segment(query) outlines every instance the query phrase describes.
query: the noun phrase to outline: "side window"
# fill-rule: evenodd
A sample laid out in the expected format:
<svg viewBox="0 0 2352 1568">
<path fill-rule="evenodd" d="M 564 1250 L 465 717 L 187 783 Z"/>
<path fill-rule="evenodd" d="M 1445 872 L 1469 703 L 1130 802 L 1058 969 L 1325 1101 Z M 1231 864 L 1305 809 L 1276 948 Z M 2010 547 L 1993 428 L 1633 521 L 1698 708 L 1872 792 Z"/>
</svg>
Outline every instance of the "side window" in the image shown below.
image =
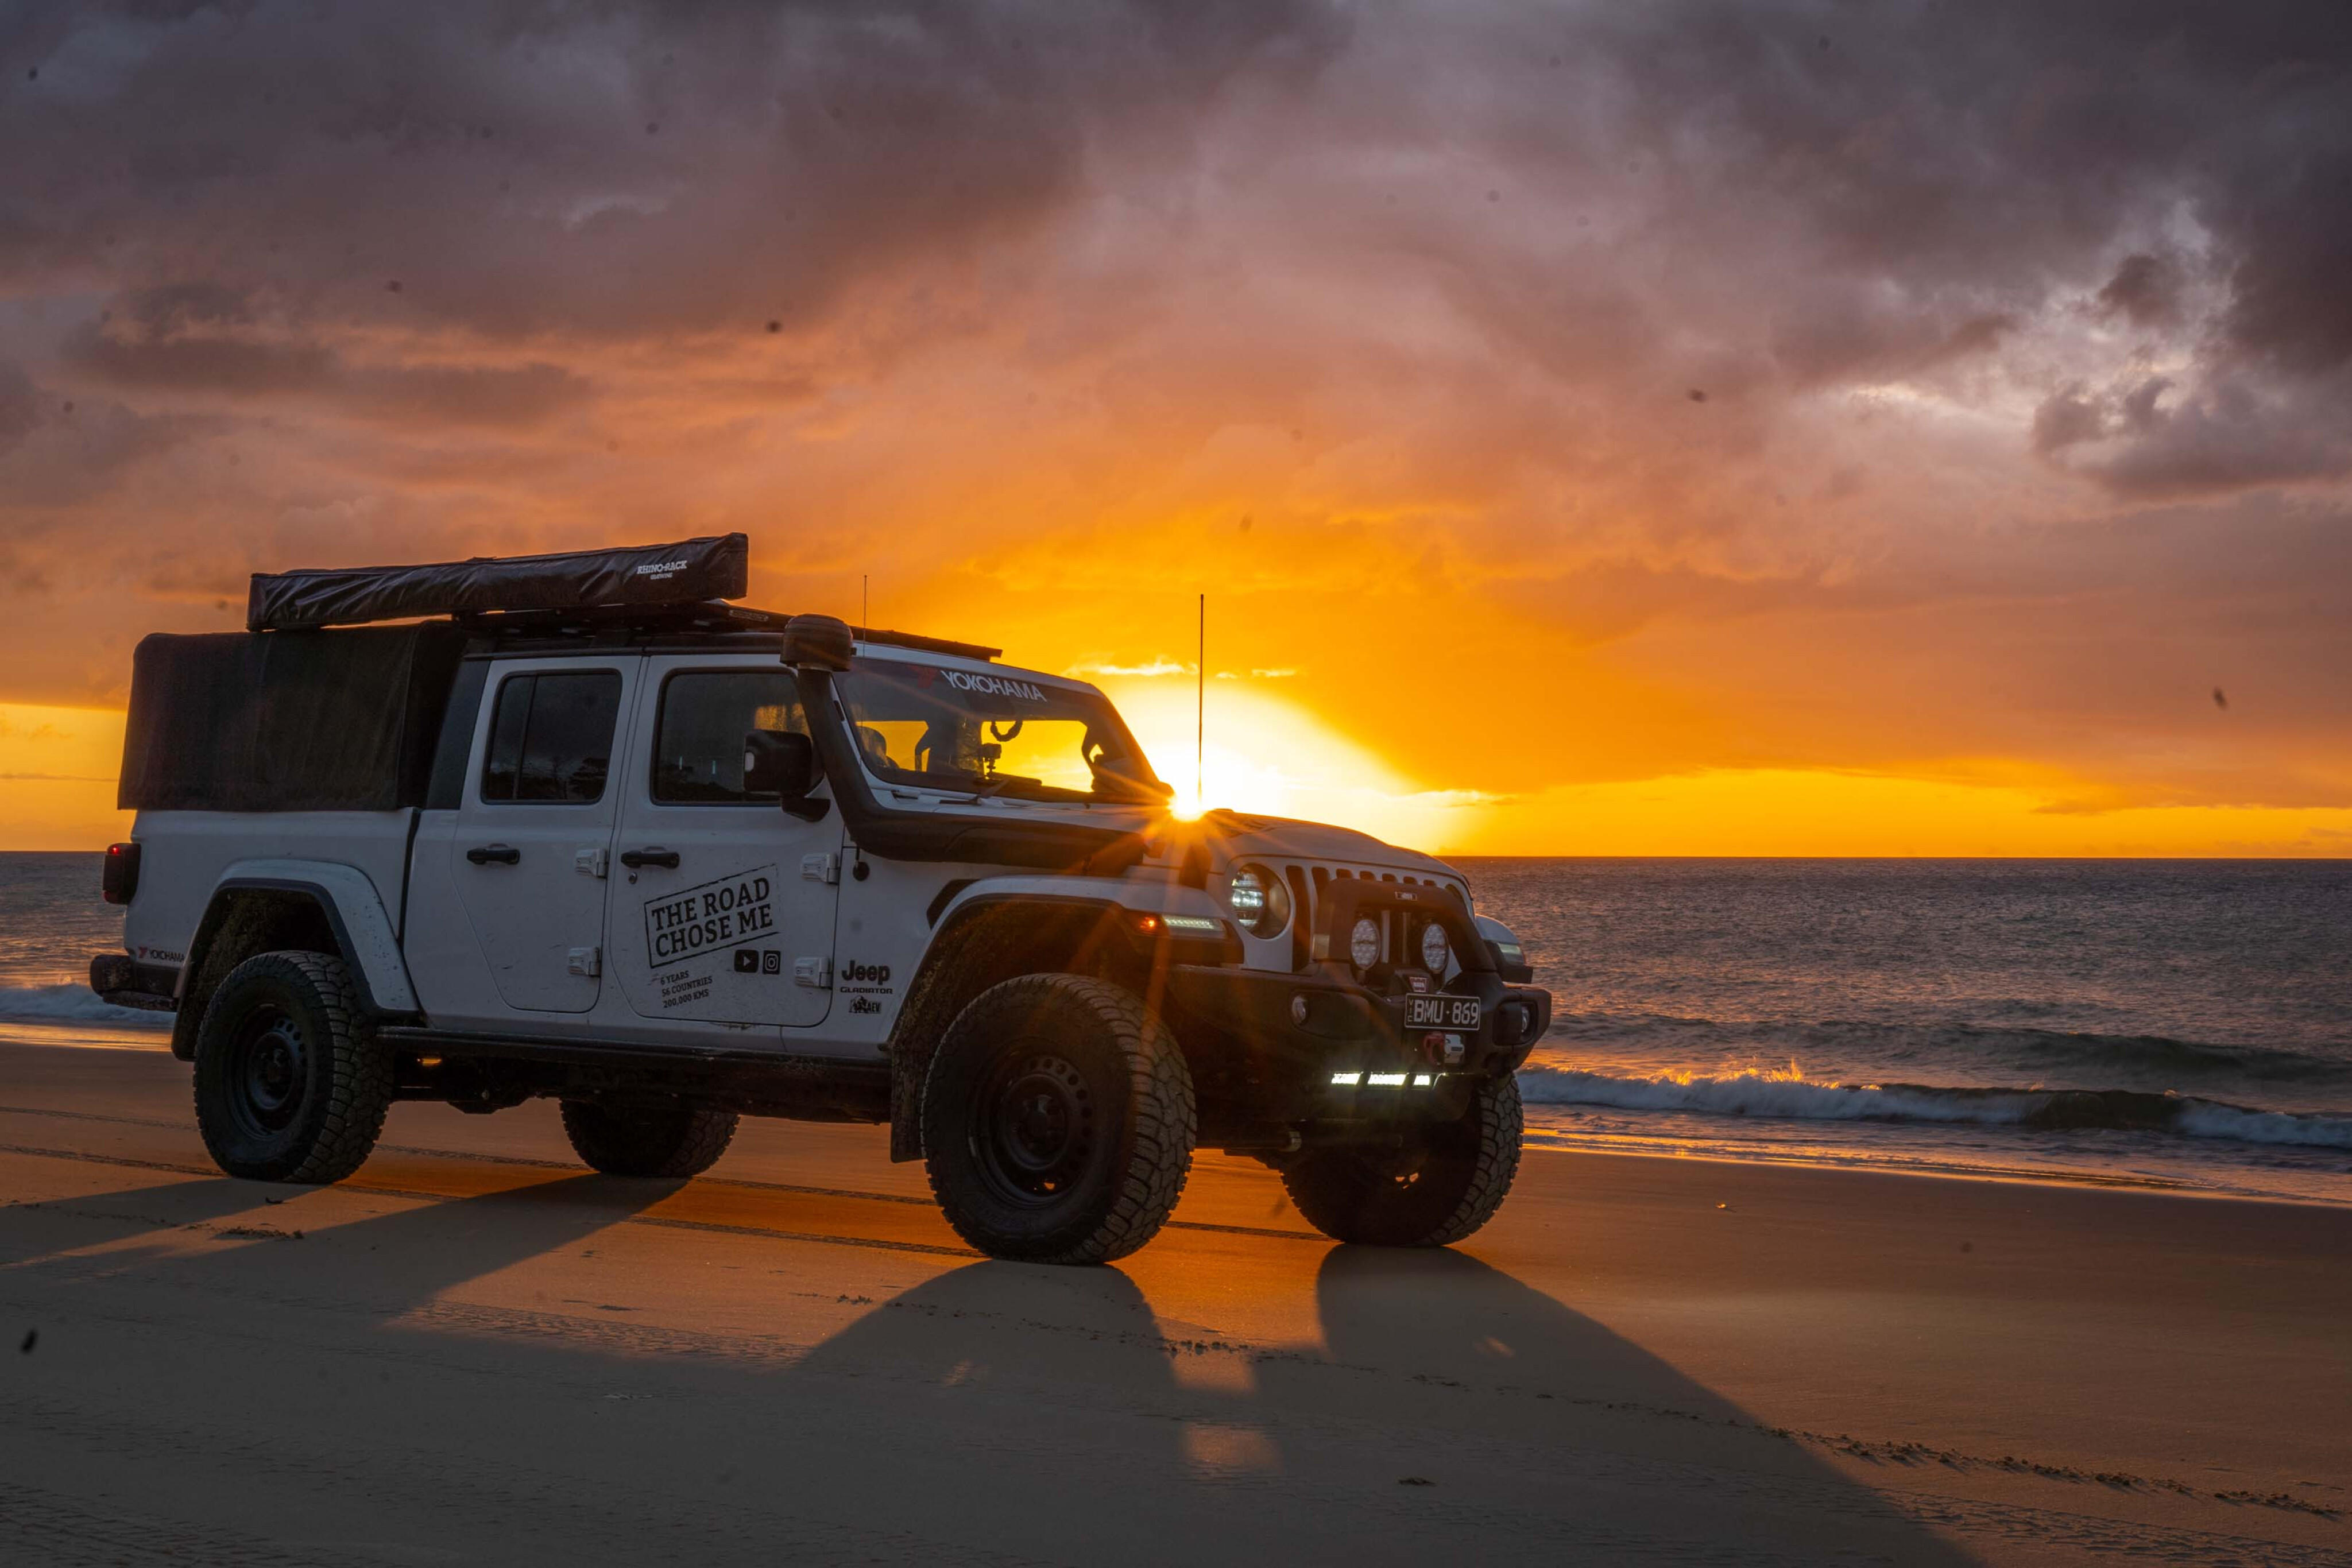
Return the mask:
<svg viewBox="0 0 2352 1568">
<path fill-rule="evenodd" d="M 761 729 L 808 733 L 793 676 L 780 669 L 680 672 L 670 677 L 663 688 L 653 760 L 652 794 L 655 801 L 674 804 L 733 804 L 776 801 L 773 792 L 747 793 L 743 786 L 744 738 L 749 732 Z"/>
<path fill-rule="evenodd" d="M 608 671 L 541 672 L 509 676 L 499 685 L 482 775 L 481 798 L 488 802 L 593 803 L 601 799 L 608 773 L 622 688 L 619 673 Z"/>
</svg>

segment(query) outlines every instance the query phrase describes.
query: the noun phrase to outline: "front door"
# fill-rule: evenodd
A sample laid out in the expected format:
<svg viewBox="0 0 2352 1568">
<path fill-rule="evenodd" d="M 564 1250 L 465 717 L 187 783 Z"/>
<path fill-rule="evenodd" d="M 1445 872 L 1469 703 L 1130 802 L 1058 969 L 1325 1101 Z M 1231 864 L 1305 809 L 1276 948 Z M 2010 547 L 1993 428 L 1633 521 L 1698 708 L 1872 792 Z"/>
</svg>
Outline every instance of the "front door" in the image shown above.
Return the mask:
<svg viewBox="0 0 2352 1568">
<path fill-rule="evenodd" d="M 625 721 L 641 658 L 633 655 L 609 664 L 572 659 L 499 663 L 485 704 L 487 726 L 448 849 L 450 875 L 503 1006 L 529 1012 L 583 1013 L 597 1003 L 604 961 L 605 870 L 620 790 L 615 772 L 628 744 Z"/>
<path fill-rule="evenodd" d="M 772 662 L 730 665 L 690 654 L 648 658 L 636 723 L 652 738 L 649 777 L 630 779 L 623 796 L 613 873 L 609 936 L 613 970 L 634 1012 L 645 1019 L 742 1026 L 811 1027 L 824 1022 L 830 1009 L 834 926 L 844 834 L 836 812 L 812 822 L 783 811 L 775 796 L 747 793 L 743 780 L 744 737 L 755 729 L 807 732 L 793 678 Z"/>
</svg>

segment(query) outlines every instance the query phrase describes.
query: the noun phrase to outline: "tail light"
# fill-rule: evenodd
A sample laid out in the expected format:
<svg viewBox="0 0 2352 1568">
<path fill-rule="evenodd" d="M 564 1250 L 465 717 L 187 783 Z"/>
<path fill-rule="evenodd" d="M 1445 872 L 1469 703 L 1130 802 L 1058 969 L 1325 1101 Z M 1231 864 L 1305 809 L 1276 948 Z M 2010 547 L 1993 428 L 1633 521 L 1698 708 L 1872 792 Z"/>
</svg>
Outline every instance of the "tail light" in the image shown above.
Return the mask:
<svg viewBox="0 0 2352 1568">
<path fill-rule="evenodd" d="M 106 852 L 101 876 L 101 896 L 107 904 L 127 905 L 132 902 L 137 890 L 141 860 L 141 846 L 135 842 L 118 842 L 109 846 Z"/>
</svg>

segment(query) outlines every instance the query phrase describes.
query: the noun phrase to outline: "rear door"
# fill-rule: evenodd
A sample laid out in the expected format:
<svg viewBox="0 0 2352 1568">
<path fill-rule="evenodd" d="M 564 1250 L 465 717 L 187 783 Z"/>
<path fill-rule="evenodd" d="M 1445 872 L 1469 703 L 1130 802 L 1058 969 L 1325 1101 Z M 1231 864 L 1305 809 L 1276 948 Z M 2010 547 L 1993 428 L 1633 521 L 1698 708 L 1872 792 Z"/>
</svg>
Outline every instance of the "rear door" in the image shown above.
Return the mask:
<svg viewBox="0 0 2352 1568">
<path fill-rule="evenodd" d="M 518 660 L 496 664 L 483 705 L 483 732 L 449 847 L 449 873 L 501 1003 L 508 1009 L 541 1013 L 583 1013 L 595 1007 L 604 967 L 605 875 L 620 792 L 614 764 L 627 752 L 627 722 L 643 658 L 628 655 L 609 659 Z"/>
<path fill-rule="evenodd" d="M 844 837 L 837 812 L 811 822 L 783 811 L 776 797 L 749 795 L 743 785 L 744 738 L 751 729 L 808 731 L 792 675 L 772 661 L 730 664 L 707 656 L 671 653 L 647 659 L 636 724 L 650 738 L 650 767 L 623 788 L 608 929 L 612 972 L 637 1017 L 688 1024 L 808 1028 L 824 1022 L 830 1009 L 834 927 Z"/>
</svg>

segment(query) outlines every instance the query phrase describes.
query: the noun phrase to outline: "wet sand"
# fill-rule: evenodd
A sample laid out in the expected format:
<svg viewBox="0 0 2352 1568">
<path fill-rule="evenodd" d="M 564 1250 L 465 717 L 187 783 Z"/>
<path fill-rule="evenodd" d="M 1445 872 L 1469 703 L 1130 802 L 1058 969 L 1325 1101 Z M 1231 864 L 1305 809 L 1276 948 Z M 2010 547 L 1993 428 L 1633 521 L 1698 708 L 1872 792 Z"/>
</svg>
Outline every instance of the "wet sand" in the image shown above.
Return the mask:
<svg viewBox="0 0 2352 1568">
<path fill-rule="evenodd" d="M 1405 1255 L 1334 1247 L 1307 1229 L 1256 1164 L 1203 1155 L 1174 1227 L 1117 1269 L 1058 1270 L 981 1262 L 930 1207 L 919 1166 L 887 1165 L 881 1131 L 751 1122 L 711 1176 L 681 1186 L 583 1174 L 543 1103 L 476 1119 L 436 1106 L 397 1106 L 377 1157 L 339 1188 L 279 1188 L 218 1177 L 192 1130 L 184 1068 L 158 1052 L 0 1044 L 0 1561 L 383 1563 L 591 1562 L 1288 1563 L 2352 1562 L 2352 1209 L 1697 1161 L 1533 1151 L 1498 1221 L 1454 1252 Z"/>
</svg>

